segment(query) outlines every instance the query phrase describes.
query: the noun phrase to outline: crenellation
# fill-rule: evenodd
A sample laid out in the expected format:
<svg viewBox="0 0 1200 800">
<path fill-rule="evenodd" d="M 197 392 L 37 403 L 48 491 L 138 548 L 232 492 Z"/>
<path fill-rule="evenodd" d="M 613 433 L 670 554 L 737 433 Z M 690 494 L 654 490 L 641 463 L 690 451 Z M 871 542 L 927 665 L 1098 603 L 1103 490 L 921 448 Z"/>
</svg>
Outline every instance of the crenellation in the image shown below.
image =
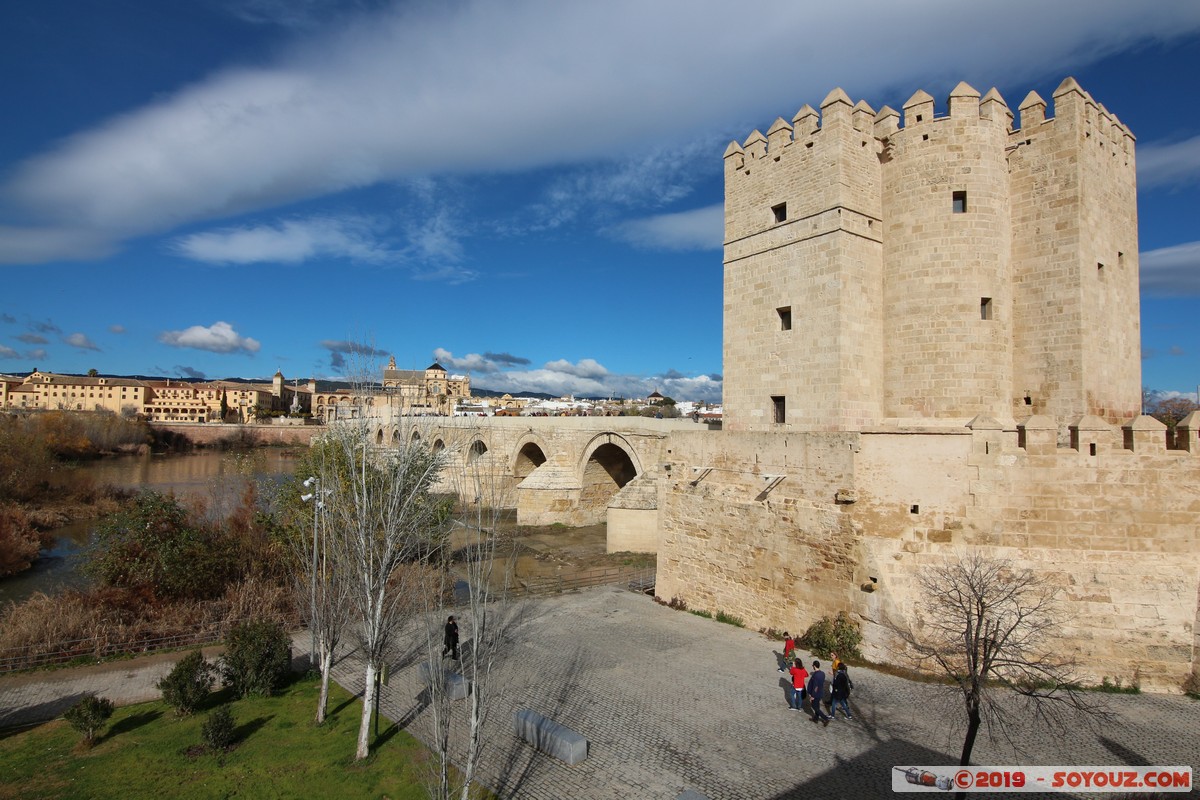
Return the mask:
<svg viewBox="0 0 1200 800">
<path fill-rule="evenodd" d="M 1020 128 L 1021 132 L 1028 132 L 1036 126 L 1040 125 L 1046 121 L 1045 113 L 1047 104 L 1036 91 L 1030 91 L 1018 107 L 1021 121 Z"/>
<path fill-rule="evenodd" d="M 904 116 L 903 126 L 907 129 L 919 124 L 934 121 L 934 100 L 930 95 L 922 90 L 918 90 L 903 104 Z"/>
<path fill-rule="evenodd" d="M 768 131 L 767 136 L 767 153 L 777 158 L 785 145 L 792 143 L 793 127 L 782 118 L 777 118 Z"/>
</svg>

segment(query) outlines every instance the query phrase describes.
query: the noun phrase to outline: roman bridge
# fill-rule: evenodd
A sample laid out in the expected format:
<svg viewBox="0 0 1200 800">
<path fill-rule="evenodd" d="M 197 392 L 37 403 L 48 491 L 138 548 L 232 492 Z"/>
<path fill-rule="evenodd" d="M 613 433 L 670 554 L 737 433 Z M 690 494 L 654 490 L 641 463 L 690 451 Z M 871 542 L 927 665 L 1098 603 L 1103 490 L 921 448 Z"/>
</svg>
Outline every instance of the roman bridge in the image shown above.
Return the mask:
<svg viewBox="0 0 1200 800">
<path fill-rule="evenodd" d="M 502 507 L 515 508 L 519 524 L 580 526 L 608 522 L 608 551 L 657 552 L 658 522 L 658 479 L 669 454 L 668 435 L 673 431 L 703 429 L 693 421 L 629 417 L 388 417 L 385 412 L 369 421 L 372 440 L 378 446 L 394 446 L 402 442 L 426 442 L 434 451 L 449 450 L 452 458 L 441 488 L 463 494 L 464 490 L 453 484 L 465 467 L 491 479 L 488 483 Z"/>
</svg>

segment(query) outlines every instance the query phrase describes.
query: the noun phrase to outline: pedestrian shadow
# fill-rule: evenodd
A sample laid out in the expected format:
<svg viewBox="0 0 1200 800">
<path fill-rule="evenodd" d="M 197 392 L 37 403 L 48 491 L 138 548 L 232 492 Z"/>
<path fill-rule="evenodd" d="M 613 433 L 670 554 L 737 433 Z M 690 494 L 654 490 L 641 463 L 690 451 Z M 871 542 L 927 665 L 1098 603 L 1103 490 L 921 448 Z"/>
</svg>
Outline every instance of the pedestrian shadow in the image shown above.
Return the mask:
<svg viewBox="0 0 1200 800">
<path fill-rule="evenodd" d="M 1099 740 L 1104 747 L 1111 753 L 1118 758 L 1123 765 L 1134 766 L 1152 766 L 1154 763 L 1148 760 L 1135 751 L 1126 747 L 1123 745 L 1104 736 L 1100 736 Z"/>
<path fill-rule="evenodd" d="M 884 797 L 892 795 L 892 776 L 895 768 L 905 769 L 912 766 L 923 766 L 955 763 L 957 759 L 944 752 L 933 750 L 917 744 L 897 739 L 878 744 L 866 752 L 851 758 L 838 757 L 835 766 L 781 793 L 772 796 L 769 800 L 839 800 L 850 797 Z M 953 769 L 948 768 L 948 777 L 953 777 Z"/>
</svg>

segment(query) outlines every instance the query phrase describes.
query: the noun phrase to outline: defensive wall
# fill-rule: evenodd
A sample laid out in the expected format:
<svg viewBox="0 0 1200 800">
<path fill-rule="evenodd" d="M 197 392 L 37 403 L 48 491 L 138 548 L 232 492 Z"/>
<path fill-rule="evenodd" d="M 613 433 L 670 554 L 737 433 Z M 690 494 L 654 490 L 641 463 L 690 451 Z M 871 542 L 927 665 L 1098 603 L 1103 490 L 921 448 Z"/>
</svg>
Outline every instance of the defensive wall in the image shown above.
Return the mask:
<svg viewBox="0 0 1200 800">
<path fill-rule="evenodd" d="M 1032 569 L 1063 588 L 1065 646 L 1077 655 L 1084 675 L 1098 683 L 1104 676 L 1128 678 L 1136 665 L 1144 688 L 1177 690 L 1195 667 L 1200 571 L 1196 528 L 1200 515 L 1200 448 L 1195 427 L 1184 431 L 1192 450 L 1167 450 L 1163 424 L 1144 416 L 1122 430 L 1091 417 L 1070 427 L 1077 446 L 1058 448 L 1056 421 L 1034 417 L 1015 430 L 984 417 L 961 429 L 935 432 L 892 430 L 781 434 L 722 432 L 673 434 L 659 513 L 662 527 L 656 592 L 661 598 L 682 597 L 691 606 L 740 615 L 751 626 L 801 631 L 824 615 L 846 611 L 863 623 L 865 656 L 885 662 L 896 661 L 888 622 L 906 623 L 920 594 L 916 576 L 923 568 L 945 562 L 970 547 Z"/>
<path fill-rule="evenodd" d="M 197 445 L 207 447 L 226 441 L 239 440 L 258 445 L 274 446 L 285 445 L 308 446 L 314 437 L 322 431 L 322 427 L 314 425 L 236 424 L 189 423 L 150 423 L 155 429 L 172 431 L 185 437 Z"/>
</svg>

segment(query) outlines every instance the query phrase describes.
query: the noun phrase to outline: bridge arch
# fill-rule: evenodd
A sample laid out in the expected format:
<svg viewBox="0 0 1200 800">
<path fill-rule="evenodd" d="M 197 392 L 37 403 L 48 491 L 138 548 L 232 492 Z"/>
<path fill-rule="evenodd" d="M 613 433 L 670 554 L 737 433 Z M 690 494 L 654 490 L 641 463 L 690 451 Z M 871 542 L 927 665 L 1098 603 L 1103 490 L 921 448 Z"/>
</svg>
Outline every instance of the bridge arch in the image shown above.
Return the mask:
<svg viewBox="0 0 1200 800">
<path fill-rule="evenodd" d="M 548 460 L 547 447 L 540 437 L 530 433 L 521 437 L 517 442 L 511 465 L 511 475 L 519 480 L 527 477 L 536 469 Z"/>
<path fill-rule="evenodd" d="M 586 516 L 595 516 L 604 520 L 607 507 L 617 493 L 626 485 L 643 472 L 637 452 L 625 438 L 617 434 L 609 432 L 595 436 L 584 448 L 579 467 L 581 489 L 579 503 L 580 511 Z"/>
</svg>

